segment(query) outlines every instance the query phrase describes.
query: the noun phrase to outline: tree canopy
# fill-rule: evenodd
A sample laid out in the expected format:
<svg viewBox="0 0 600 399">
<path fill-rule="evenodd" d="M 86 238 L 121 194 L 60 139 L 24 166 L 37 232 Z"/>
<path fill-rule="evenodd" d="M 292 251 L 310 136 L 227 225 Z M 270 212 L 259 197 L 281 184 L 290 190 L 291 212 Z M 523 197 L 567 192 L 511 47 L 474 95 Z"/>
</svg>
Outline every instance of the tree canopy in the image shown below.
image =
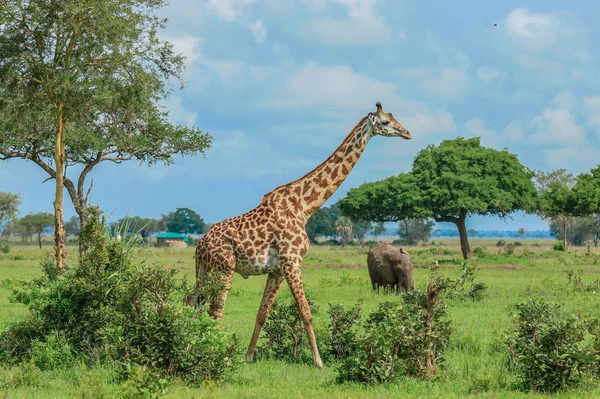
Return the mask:
<svg viewBox="0 0 600 399">
<path fill-rule="evenodd" d="M 481 146 L 479 138 L 467 139 L 460 137 L 455 139 L 442 141 L 438 146 L 430 145 L 418 153 L 414 161 L 412 173 L 404 173 L 376 182 L 366 183 L 349 191 L 347 196 L 340 201 L 341 212 L 354 218 L 378 222 L 385 221 L 399 221 L 411 218 L 432 218 L 438 222 L 451 222 L 457 226 L 461 240 L 461 248 L 465 259 L 472 257 L 467 234 L 466 221 L 467 215 L 495 215 L 503 217 L 517 210 L 533 211 L 536 204 L 535 200 L 536 192 L 531 180 L 533 173 L 522 165 L 515 154 L 511 154 L 506 150 L 501 151 Z"/>
<path fill-rule="evenodd" d="M 41 237 L 45 229 L 54 225 L 54 215 L 46 212 L 41 213 L 29 214 L 24 216 L 18 220 L 18 224 L 22 226 L 26 231 L 33 234 L 37 234 L 38 238 L 39 248 L 42 248 L 42 244 Z"/>
<path fill-rule="evenodd" d="M 536 171 L 534 176 L 535 186 L 538 192 L 536 213 L 541 217 L 547 220 L 555 221 L 561 224 L 563 230 L 560 236 L 567 248 L 569 242 L 567 233 L 570 218 L 573 214 L 573 202 L 572 198 L 573 194 L 572 189 L 576 183 L 576 179 L 571 173 L 567 173 L 565 169 L 559 169 L 548 172 L 540 171 Z"/>
<path fill-rule="evenodd" d="M 163 216 L 162 220 L 163 220 L 168 231 L 184 234 L 199 234 L 205 232 L 205 224 L 203 219 L 194 211 L 188 208 L 177 208 L 176 211 Z"/>
<path fill-rule="evenodd" d="M 14 219 L 18 213 L 21 202 L 20 195 L 8 192 L 0 192 L 0 224 L 10 220 Z"/>
</svg>

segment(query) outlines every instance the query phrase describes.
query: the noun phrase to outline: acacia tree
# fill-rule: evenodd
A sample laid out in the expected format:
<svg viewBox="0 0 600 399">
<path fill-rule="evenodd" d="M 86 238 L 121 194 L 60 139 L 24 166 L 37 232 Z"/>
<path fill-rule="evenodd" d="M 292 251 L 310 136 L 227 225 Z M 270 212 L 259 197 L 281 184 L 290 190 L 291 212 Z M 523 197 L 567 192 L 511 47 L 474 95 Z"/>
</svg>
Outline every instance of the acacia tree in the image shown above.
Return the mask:
<svg viewBox="0 0 600 399">
<path fill-rule="evenodd" d="M 55 179 L 55 242 L 58 267 L 62 267 L 66 256 L 63 214 L 63 192 L 65 187 L 83 224 L 90 186 L 86 187 L 86 178 L 95 166 L 104 161 L 119 163 L 133 158 L 150 164 L 159 161 L 170 163 L 174 154 L 186 155 L 202 152 L 210 146 L 211 138 L 197 129 L 171 125 L 167 120 L 168 115 L 159 104 L 171 93 L 173 79 L 180 81 L 185 58 L 174 53 L 171 43 L 158 39 L 158 34 L 167 21 L 156 16 L 156 12 L 167 3 L 162 0 L 107 0 L 85 1 L 61 0 L 0 0 L 0 159 L 21 158 L 32 161 L 46 172 L 50 179 Z M 67 169 L 74 172 L 73 179 L 67 176 Z"/>
<path fill-rule="evenodd" d="M 576 182 L 572 189 L 568 201 L 568 207 L 574 216 L 590 216 L 590 231 L 596 248 L 600 237 L 600 164 L 598 167 L 591 169 L 590 173 L 585 173 L 578 175 Z"/>
<path fill-rule="evenodd" d="M 426 219 L 404 219 L 398 223 L 397 235 L 400 237 L 400 241 L 405 245 L 416 245 L 420 241 L 427 242 L 431 236 L 434 223 L 433 221 Z"/>
<path fill-rule="evenodd" d="M 41 212 L 43 213 L 28 214 L 19 219 L 19 224 L 28 232 L 33 234 L 37 234 L 39 247 L 41 250 L 42 244 L 41 237 L 45 229 L 52 226 L 54 223 L 54 215 L 46 212 Z"/>
<path fill-rule="evenodd" d="M 412 172 L 390 177 L 384 180 L 372 183 L 367 183 L 349 191 L 347 197 L 340 201 L 341 212 L 354 218 L 378 222 L 383 221 L 399 221 L 409 218 L 432 218 L 437 222 L 450 222 L 456 225 L 459 233 L 463 258 L 470 259 L 471 253 L 466 225 L 466 220 L 469 215 L 497 215 L 503 217 L 516 210 L 534 211 L 536 191 L 531 180 L 533 173 L 523 166 L 515 155 L 506 150 L 500 151 L 480 146 L 480 138 L 465 139 L 460 137 L 453 140 L 442 141 L 438 147 L 431 145 L 419 152 L 414 161 Z"/>
<path fill-rule="evenodd" d="M 197 234 L 205 232 L 205 225 L 204 221 L 198 213 L 188 208 L 176 208 L 176 211 L 162 216 L 162 220 L 167 230 L 171 232 L 181 233 L 185 235 L 195 233 Z"/>
<path fill-rule="evenodd" d="M 0 192 L 0 224 L 14 219 L 19 211 L 19 209 L 21 202 L 20 195 L 8 192 Z"/>
<path fill-rule="evenodd" d="M 562 227 L 562 232 L 561 236 L 566 249 L 568 245 L 567 229 L 573 213 L 573 208 L 571 196 L 573 195 L 572 190 L 576 183 L 576 179 L 571 173 L 567 173 L 565 169 L 559 169 L 548 172 L 536 170 L 534 179 L 535 185 L 538 192 L 538 203 L 536 213 L 545 220 L 552 220 L 560 223 Z"/>
</svg>

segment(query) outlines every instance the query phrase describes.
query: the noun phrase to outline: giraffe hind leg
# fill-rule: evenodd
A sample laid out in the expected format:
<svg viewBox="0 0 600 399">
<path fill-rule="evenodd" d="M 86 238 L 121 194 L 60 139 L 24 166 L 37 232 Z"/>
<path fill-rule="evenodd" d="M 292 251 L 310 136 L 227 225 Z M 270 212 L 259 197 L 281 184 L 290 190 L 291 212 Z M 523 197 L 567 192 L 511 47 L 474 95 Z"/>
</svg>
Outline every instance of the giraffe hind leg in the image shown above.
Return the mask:
<svg viewBox="0 0 600 399">
<path fill-rule="evenodd" d="M 279 275 L 269 274 L 267 280 L 264 292 L 258 312 L 254 330 L 248 349 L 246 359 L 248 363 L 252 362 L 257 342 L 263 325 L 267 318 L 275 298 L 283 280 L 283 276 Z"/>
<path fill-rule="evenodd" d="M 313 361 L 317 368 L 323 368 L 323 363 L 319 353 L 314 333 L 313 325 L 312 314 L 307 301 L 303 287 L 301 276 L 300 267 L 295 265 L 289 265 L 283 268 L 284 276 L 291 290 L 300 312 L 301 318 L 305 326 L 312 353 Z"/>
</svg>

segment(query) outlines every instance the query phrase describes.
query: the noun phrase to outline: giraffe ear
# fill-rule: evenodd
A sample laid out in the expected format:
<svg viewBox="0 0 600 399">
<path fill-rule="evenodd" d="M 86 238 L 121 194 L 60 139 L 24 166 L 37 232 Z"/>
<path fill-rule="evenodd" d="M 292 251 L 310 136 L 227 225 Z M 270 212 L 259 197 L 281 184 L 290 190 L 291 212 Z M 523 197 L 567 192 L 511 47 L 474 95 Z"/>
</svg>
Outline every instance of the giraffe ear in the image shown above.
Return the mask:
<svg viewBox="0 0 600 399">
<path fill-rule="evenodd" d="M 382 106 L 380 102 L 377 102 L 376 104 L 377 112 L 379 113 L 383 112 L 382 110 Z"/>
</svg>

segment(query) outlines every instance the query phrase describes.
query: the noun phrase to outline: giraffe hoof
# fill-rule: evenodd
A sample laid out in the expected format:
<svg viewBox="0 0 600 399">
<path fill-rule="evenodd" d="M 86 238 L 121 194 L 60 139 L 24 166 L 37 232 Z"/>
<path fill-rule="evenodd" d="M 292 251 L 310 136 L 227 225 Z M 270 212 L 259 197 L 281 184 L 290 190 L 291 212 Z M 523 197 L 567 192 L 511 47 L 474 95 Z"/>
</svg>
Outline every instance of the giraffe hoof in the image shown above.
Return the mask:
<svg viewBox="0 0 600 399">
<path fill-rule="evenodd" d="M 316 359 L 314 362 L 315 366 L 319 369 L 322 369 L 324 365 L 323 364 L 322 360 L 320 359 Z"/>
<path fill-rule="evenodd" d="M 248 363 L 252 363 L 253 361 L 253 354 L 248 354 L 246 357 L 247 364 Z"/>
</svg>

